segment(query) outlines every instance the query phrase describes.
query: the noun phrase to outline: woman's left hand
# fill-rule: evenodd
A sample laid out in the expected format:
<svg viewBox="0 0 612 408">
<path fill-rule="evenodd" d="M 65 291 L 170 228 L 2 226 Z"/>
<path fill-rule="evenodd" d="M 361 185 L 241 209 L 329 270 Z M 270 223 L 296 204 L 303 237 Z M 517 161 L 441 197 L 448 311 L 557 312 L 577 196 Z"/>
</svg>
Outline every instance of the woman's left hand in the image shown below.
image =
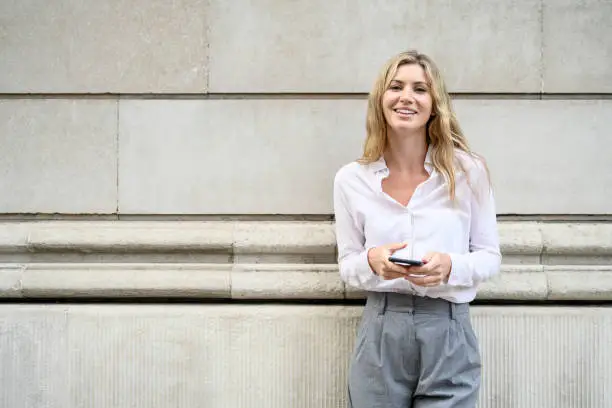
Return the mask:
<svg viewBox="0 0 612 408">
<path fill-rule="evenodd" d="M 437 286 L 448 281 L 451 270 L 452 264 L 450 256 L 446 253 L 430 252 L 423 257 L 424 265 L 419 267 L 417 266 L 410 266 L 409 271 L 410 274 L 404 278 L 418 286 L 430 287 Z M 422 276 L 410 276 L 412 275 L 424 275 Z"/>
</svg>

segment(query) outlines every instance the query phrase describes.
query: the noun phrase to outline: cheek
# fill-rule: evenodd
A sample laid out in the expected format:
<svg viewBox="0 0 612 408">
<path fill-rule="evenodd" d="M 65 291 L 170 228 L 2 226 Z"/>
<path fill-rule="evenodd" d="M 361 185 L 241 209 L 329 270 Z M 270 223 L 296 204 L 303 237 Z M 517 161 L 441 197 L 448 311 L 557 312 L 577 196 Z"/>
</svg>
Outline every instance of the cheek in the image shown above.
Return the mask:
<svg viewBox="0 0 612 408">
<path fill-rule="evenodd" d="M 390 98 L 384 98 L 384 96 L 381 102 L 384 117 L 388 122 L 390 119 L 391 113 L 392 111 L 393 101 L 390 100 Z"/>
<path fill-rule="evenodd" d="M 424 112 L 428 112 L 429 114 L 430 117 L 433 109 L 433 105 L 432 101 L 430 97 L 424 97 L 420 102 L 421 105 Z"/>
</svg>

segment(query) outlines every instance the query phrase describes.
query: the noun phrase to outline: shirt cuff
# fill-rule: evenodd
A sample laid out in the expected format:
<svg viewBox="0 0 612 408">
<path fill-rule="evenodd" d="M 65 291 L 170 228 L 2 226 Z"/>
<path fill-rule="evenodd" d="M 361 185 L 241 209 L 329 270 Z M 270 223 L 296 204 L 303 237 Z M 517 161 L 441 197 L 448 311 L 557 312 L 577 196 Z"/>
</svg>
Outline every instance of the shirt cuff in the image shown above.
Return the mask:
<svg viewBox="0 0 612 408">
<path fill-rule="evenodd" d="M 451 261 L 451 269 L 448 280 L 447 284 L 450 286 L 459 287 L 469 287 L 473 286 L 473 282 L 470 265 L 469 258 L 467 255 L 455 254 L 449 254 Z"/>
<path fill-rule="evenodd" d="M 380 281 L 380 277 L 373 271 L 369 264 L 368 259 L 368 251 L 372 248 L 367 248 L 360 254 L 357 260 L 355 267 L 355 271 L 358 279 L 364 289 L 370 288 Z"/>
</svg>

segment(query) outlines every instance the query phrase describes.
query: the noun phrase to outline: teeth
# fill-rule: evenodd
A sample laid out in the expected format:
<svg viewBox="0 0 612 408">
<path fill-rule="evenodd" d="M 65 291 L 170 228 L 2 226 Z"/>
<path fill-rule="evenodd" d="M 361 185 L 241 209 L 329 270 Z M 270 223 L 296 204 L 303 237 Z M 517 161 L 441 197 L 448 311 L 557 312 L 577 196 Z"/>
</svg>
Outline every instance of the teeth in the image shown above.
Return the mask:
<svg viewBox="0 0 612 408">
<path fill-rule="evenodd" d="M 416 114 L 416 112 L 412 110 L 402 109 L 396 109 L 396 112 L 403 114 Z"/>
</svg>

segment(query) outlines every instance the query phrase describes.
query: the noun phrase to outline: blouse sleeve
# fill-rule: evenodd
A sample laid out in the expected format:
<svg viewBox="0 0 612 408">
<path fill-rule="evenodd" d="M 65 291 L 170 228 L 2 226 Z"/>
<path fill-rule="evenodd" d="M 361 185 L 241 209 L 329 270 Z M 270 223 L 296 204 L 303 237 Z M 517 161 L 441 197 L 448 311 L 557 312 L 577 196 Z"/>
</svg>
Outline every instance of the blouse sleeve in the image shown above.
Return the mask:
<svg viewBox="0 0 612 408">
<path fill-rule="evenodd" d="M 486 169 L 483 163 L 478 160 L 470 178 L 472 184 L 471 205 L 470 236 L 469 254 L 450 254 L 452 265 L 448 281 L 448 286 L 472 287 L 488 279 L 500 271 L 501 255 L 499 244 L 494 197 Z"/>
<path fill-rule="evenodd" d="M 368 290 L 375 286 L 380 279 L 371 269 L 367 257 L 367 253 L 369 249 L 364 247 L 365 239 L 363 231 L 363 224 L 357 221 L 351 210 L 351 204 L 347 196 L 346 186 L 343 180 L 343 175 L 340 171 L 336 176 L 334 182 L 334 191 L 333 195 L 334 201 L 335 224 L 336 238 L 338 250 L 338 260 L 341 278 L 347 284 L 360 289 Z"/>
</svg>

